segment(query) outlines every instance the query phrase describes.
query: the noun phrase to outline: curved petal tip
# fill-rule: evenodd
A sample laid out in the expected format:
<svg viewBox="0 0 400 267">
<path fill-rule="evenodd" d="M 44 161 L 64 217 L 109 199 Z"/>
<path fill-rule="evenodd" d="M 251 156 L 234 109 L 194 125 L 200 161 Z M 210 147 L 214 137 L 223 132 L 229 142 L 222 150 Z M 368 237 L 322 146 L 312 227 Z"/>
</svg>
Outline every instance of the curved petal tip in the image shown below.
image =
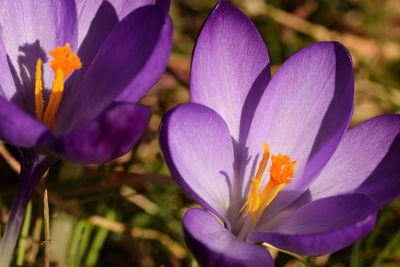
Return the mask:
<svg viewBox="0 0 400 267">
<path fill-rule="evenodd" d="M 185 239 L 188 246 L 191 250 L 201 266 L 214 267 L 220 266 L 255 267 L 265 267 L 274 266 L 272 258 L 266 248 L 255 244 L 248 243 L 238 239 L 234 236 L 210 213 L 201 209 L 195 208 L 191 208 L 185 214 L 183 220 Z"/>
</svg>

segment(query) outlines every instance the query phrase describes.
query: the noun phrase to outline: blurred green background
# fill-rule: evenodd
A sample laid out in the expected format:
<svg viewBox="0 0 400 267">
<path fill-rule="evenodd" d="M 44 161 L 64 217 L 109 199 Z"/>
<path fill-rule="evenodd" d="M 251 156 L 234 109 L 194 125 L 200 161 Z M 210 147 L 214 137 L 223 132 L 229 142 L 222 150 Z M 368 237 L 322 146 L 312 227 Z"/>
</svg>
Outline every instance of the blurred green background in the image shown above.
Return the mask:
<svg viewBox="0 0 400 267">
<path fill-rule="evenodd" d="M 181 103 L 189 101 L 189 80 L 191 53 L 197 36 L 204 21 L 217 1 L 197 0 L 172 0 L 171 15 L 174 25 L 174 44 L 167 70 L 161 79 L 141 103 L 152 106 L 152 118 L 147 131 L 130 153 L 105 165 L 80 166 L 67 161 L 59 161 L 48 173 L 33 196 L 30 217 L 25 223 L 14 262 L 24 266 L 43 266 L 43 189 L 48 188 L 51 222 L 51 263 L 55 266 L 198 266 L 184 242 L 181 221 L 184 211 L 196 205 L 175 183 L 163 161 L 158 141 L 158 130 L 163 115 L 170 109 Z M 351 126 L 381 114 L 400 112 L 400 0 L 393 0 L 238 0 L 232 2 L 242 9 L 255 24 L 264 39 L 269 51 L 273 74 L 286 59 L 301 48 L 318 41 L 338 40 L 350 50 L 353 58 L 355 77 L 355 108 Z M 363 240 L 349 247 L 330 255 L 314 258 L 291 255 L 272 250 L 277 266 L 400 266 L 400 201 L 398 200 L 380 210 L 377 224 L 373 232 Z M 15 192 L 19 165 L 14 158 L 15 150 L 5 144 L 0 144 L 0 169 L 2 178 L 0 182 L 0 230 L 4 229 L 13 196 Z"/>
</svg>

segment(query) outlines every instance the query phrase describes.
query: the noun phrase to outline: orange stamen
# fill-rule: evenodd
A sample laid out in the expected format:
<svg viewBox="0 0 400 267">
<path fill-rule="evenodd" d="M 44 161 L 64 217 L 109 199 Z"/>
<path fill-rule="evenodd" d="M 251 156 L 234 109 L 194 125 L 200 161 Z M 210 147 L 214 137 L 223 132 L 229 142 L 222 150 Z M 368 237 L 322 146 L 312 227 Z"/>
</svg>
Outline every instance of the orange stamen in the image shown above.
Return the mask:
<svg viewBox="0 0 400 267">
<path fill-rule="evenodd" d="M 267 165 L 269 157 L 269 150 L 268 145 L 264 142 L 264 150 L 263 157 L 260 162 L 255 178 L 252 178 L 251 186 L 248 198 L 246 202 L 242 207 L 240 211 L 241 212 L 247 207 L 246 213 L 244 214 L 245 218 L 252 210 L 253 218 L 253 223 L 256 224 L 258 219 L 260 218 L 266 208 L 284 186 L 286 184 L 292 181 L 288 178 L 293 178 L 294 174 L 294 169 L 298 161 L 290 161 L 290 157 L 287 155 L 278 154 L 278 156 L 271 155 L 272 163 L 269 171 L 270 175 L 270 179 L 268 183 L 264 188 L 261 194 L 259 194 L 259 187 Z"/>
<path fill-rule="evenodd" d="M 55 76 L 47 107 L 43 116 L 43 123 L 51 127 L 54 132 L 56 128 L 55 118 L 61 101 L 64 88 L 64 81 L 69 74 L 74 70 L 81 68 L 81 63 L 79 57 L 75 53 L 71 51 L 68 43 L 63 47 L 59 47 L 48 53 L 55 58 L 50 63 L 50 67 L 54 70 Z M 43 107 L 44 103 L 43 102 L 41 72 L 41 59 L 39 58 L 37 62 L 36 72 L 35 93 L 35 97 L 36 113 L 38 120 L 42 120 Z"/>
</svg>

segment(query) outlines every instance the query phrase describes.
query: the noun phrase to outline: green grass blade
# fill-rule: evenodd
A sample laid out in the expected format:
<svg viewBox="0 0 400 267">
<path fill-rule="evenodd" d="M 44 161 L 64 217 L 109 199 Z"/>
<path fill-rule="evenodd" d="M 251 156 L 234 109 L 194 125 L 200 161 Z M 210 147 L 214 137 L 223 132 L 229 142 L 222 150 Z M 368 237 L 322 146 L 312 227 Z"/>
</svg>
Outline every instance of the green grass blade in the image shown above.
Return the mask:
<svg viewBox="0 0 400 267">
<path fill-rule="evenodd" d="M 67 259 L 68 257 L 68 262 L 72 263 L 71 267 L 78 267 L 80 262 L 80 255 L 82 239 L 84 229 L 85 225 L 85 220 L 78 220 L 75 225 L 72 235 L 71 239 Z"/>
<path fill-rule="evenodd" d="M 88 255 L 85 262 L 85 266 L 87 267 L 91 267 L 96 265 L 99 255 L 99 253 L 105 242 L 108 234 L 109 230 L 104 228 L 99 228 L 94 237 L 93 241 L 89 250 Z M 111 209 L 109 209 L 106 214 L 106 218 L 111 220 L 115 219 L 116 215 L 115 211 Z"/>
</svg>

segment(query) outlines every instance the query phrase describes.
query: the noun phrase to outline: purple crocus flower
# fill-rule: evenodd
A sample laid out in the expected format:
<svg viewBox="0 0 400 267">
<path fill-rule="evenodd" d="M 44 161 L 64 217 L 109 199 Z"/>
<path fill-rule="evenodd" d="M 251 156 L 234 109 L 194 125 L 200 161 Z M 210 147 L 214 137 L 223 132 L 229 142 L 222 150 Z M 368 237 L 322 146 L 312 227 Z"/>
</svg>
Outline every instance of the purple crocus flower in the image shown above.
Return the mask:
<svg viewBox="0 0 400 267">
<path fill-rule="evenodd" d="M 90 1 L 82 0 L 38 1 L 32 0 L 18 1 L 0 1 L 0 138 L 18 147 L 21 153 L 21 177 L 0 250 L 1 266 L 8 266 L 10 261 L 26 206 L 36 185 L 46 170 L 60 157 L 81 163 L 102 163 L 115 158 L 129 151 L 145 130 L 150 117 L 150 108 L 136 104 L 149 90 L 160 77 L 166 66 L 171 48 L 172 38 L 172 24 L 168 14 L 170 0 L 110 1 L 96 0 Z"/>
<path fill-rule="evenodd" d="M 336 42 L 318 43 L 305 48 L 289 58 L 271 80 L 268 53 L 263 41 L 252 22 L 238 9 L 226 1 L 220 1 L 209 16 L 202 29 L 194 50 L 191 71 L 191 103 L 181 105 L 168 113 L 162 124 L 160 143 L 168 166 L 176 180 L 186 193 L 209 211 L 193 208 L 188 210 L 183 219 L 186 242 L 202 266 L 273 266 L 273 261 L 267 250 L 261 244 L 265 242 L 283 250 L 305 255 L 316 256 L 334 252 L 362 238 L 370 232 L 375 222 L 377 209 L 398 197 L 400 193 L 400 115 L 385 115 L 374 118 L 347 131 L 353 111 L 354 81 L 351 57 L 346 48 Z"/>
</svg>

